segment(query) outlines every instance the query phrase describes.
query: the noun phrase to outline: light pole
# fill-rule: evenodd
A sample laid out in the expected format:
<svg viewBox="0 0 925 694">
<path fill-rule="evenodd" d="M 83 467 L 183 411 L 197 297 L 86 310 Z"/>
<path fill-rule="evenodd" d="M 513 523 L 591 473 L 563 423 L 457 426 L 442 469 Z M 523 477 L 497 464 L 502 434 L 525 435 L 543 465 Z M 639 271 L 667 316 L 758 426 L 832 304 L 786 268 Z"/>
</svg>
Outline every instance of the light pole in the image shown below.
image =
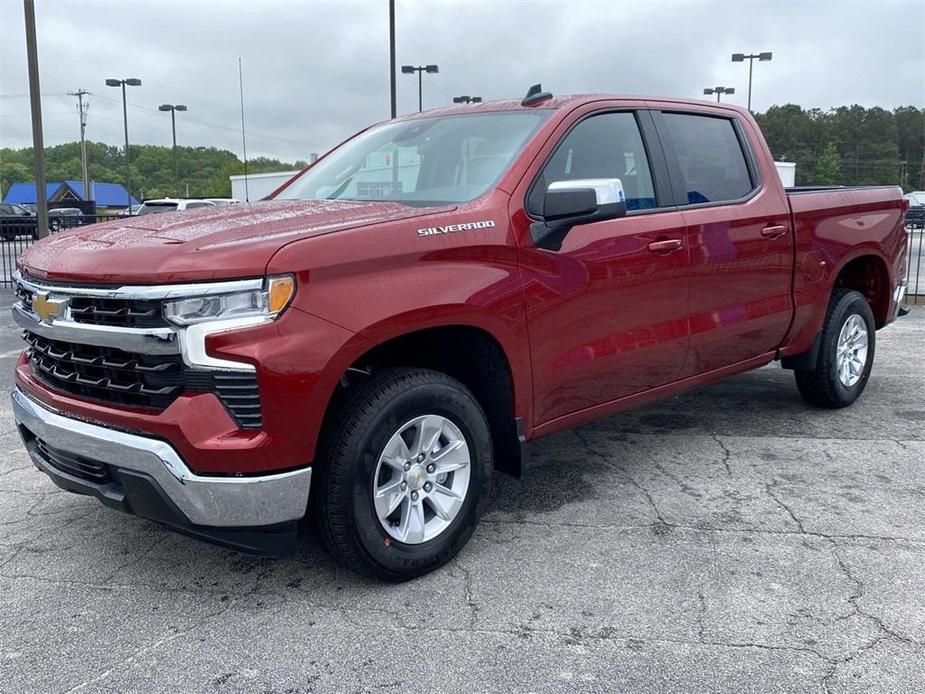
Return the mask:
<svg viewBox="0 0 925 694">
<path fill-rule="evenodd" d="M 743 62 L 747 59 L 749 63 L 748 97 L 747 104 L 748 111 L 751 111 L 752 79 L 753 62 L 756 58 L 761 62 L 772 61 L 772 52 L 762 52 L 757 54 L 752 54 L 734 53 L 731 58 L 732 62 Z"/>
<path fill-rule="evenodd" d="M 717 103 L 720 103 L 722 94 L 730 95 L 735 93 L 735 89 L 721 86 L 717 86 L 712 88 L 706 88 L 702 91 L 705 95 L 716 94 L 716 99 Z"/>
<path fill-rule="evenodd" d="M 395 42 L 395 5 L 394 0 L 389 0 L 389 39 L 390 61 L 390 85 L 391 119 L 396 119 L 397 113 L 396 65 Z"/>
<path fill-rule="evenodd" d="M 465 103 L 467 104 L 472 103 L 478 103 L 482 102 L 482 97 L 477 96 L 473 97 L 466 95 L 462 95 L 460 96 L 453 97 L 453 103 Z"/>
<path fill-rule="evenodd" d="M 136 78 L 127 78 L 125 79 L 105 79 L 105 85 L 112 87 L 121 87 L 122 91 L 125 144 L 126 179 L 127 201 L 127 209 L 130 213 L 132 202 L 130 172 L 130 160 L 127 115 L 126 86 L 141 86 L 141 80 Z"/>
<path fill-rule="evenodd" d="M 34 0 L 24 0 L 24 13 L 31 116 L 33 143 L 33 169 L 35 180 L 37 209 L 36 210 L 36 231 L 40 239 L 48 235 L 47 194 L 45 176 L 43 134 L 41 109 L 40 86 L 34 5 Z"/>
<path fill-rule="evenodd" d="M 177 148 L 176 137 L 175 112 L 179 111 L 183 112 L 187 111 L 187 106 L 183 105 L 161 104 L 158 109 L 163 112 L 169 111 L 171 114 L 173 154 L 175 173 L 175 181 L 176 197 L 180 198 L 180 186 Z"/>
<path fill-rule="evenodd" d="M 431 74 L 435 74 L 439 72 L 438 66 L 434 64 L 429 64 L 431 65 L 419 66 L 403 65 L 401 69 L 403 74 L 412 74 L 417 71 L 419 80 L 419 112 L 422 112 L 422 74 L 426 72 Z"/>
</svg>

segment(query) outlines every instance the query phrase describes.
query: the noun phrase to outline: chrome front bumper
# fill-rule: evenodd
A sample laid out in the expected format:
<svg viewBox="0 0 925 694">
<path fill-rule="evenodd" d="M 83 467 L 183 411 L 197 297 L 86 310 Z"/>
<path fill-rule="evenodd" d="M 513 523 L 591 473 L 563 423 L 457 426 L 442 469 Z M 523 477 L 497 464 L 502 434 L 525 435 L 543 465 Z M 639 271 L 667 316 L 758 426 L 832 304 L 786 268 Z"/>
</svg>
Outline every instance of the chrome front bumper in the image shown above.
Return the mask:
<svg viewBox="0 0 925 694">
<path fill-rule="evenodd" d="M 175 449 L 164 441 L 124 432 L 65 416 L 45 407 L 17 388 L 12 394 L 12 406 L 16 422 L 33 436 L 58 450 L 108 465 L 115 469 L 131 471 L 148 476 L 192 525 L 225 528 L 268 526 L 303 518 L 306 511 L 311 479 L 311 468 L 255 477 L 220 477 L 196 475 L 185 464 Z M 54 468 L 31 447 L 27 446 L 36 465 L 51 476 L 63 476 L 79 484 L 80 480 Z"/>
</svg>

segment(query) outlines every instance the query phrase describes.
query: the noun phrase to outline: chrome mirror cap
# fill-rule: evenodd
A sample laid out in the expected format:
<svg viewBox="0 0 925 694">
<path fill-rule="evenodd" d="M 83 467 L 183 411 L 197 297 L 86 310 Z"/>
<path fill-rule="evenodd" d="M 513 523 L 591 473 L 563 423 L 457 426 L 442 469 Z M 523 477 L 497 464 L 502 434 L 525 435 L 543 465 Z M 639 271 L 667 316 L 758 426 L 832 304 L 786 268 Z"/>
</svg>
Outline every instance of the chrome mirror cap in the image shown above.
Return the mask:
<svg viewBox="0 0 925 694">
<path fill-rule="evenodd" d="M 556 181 L 548 184 L 547 191 L 574 191 L 592 189 L 595 193 L 598 206 L 616 203 L 625 203 L 625 195 L 621 179 L 617 178 L 595 178 L 591 179 L 579 179 Z"/>
</svg>

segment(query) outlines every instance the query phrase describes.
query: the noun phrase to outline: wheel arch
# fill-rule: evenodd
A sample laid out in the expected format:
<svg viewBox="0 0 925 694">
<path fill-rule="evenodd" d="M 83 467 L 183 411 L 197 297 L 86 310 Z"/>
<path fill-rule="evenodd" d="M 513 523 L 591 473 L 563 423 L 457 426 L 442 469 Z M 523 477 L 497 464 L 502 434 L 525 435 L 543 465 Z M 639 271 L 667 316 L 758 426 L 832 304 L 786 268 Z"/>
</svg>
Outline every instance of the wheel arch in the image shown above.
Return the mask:
<svg viewBox="0 0 925 694">
<path fill-rule="evenodd" d="M 876 327 L 881 328 L 889 322 L 892 287 L 888 263 L 884 257 L 870 249 L 863 249 L 844 260 L 833 274 L 834 278 L 830 295 L 837 289 L 853 289 L 860 292 L 869 303 L 874 314 Z"/>
<path fill-rule="evenodd" d="M 339 366 L 338 382 L 328 400 L 321 428 L 322 437 L 328 427 L 337 425 L 332 416 L 336 412 L 340 399 L 351 385 L 379 369 L 387 367 L 412 367 L 432 369 L 453 377 L 472 391 L 488 418 L 494 446 L 493 456 L 496 469 L 519 477 L 526 462 L 525 445 L 525 412 L 518 416 L 518 397 L 524 400 L 524 389 L 531 389 L 530 381 L 524 382 L 520 360 L 493 330 L 473 321 L 458 320 L 438 323 L 398 321 L 406 327 L 403 331 L 379 326 L 363 332 L 366 348 L 352 356 L 347 367 Z"/>
</svg>

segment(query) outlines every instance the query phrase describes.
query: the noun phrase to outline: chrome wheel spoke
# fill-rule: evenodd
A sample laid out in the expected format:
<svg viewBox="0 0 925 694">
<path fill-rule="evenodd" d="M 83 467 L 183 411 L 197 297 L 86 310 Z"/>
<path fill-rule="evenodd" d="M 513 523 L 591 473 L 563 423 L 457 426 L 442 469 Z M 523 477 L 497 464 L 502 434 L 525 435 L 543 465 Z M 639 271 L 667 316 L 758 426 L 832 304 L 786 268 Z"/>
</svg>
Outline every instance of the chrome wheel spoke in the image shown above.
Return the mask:
<svg viewBox="0 0 925 694">
<path fill-rule="evenodd" d="M 464 440 L 458 440 L 452 442 L 433 455 L 432 459 L 438 474 L 446 474 L 460 469 L 469 465 L 469 454 Z"/>
<path fill-rule="evenodd" d="M 401 541 L 411 543 L 419 543 L 424 541 L 425 529 L 425 522 L 423 505 L 421 501 L 413 501 L 408 497 L 402 508 L 401 519 L 399 530 Z"/>
<path fill-rule="evenodd" d="M 375 499 L 376 511 L 380 518 L 384 518 L 390 516 L 406 496 L 406 492 L 401 490 L 402 479 L 399 477 L 378 488 L 375 493 Z"/>
<path fill-rule="evenodd" d="M 441 417 L 435 416 L 425 416 L 418 425 L 415 433 L 414 442 L 411 449 L 411 456 L 416 457 L 423 453 L 430 452 L 436 444 L 443 430 L 443 424 L 445 420 Z"/>
<path fill-rule="evenodd" d="M 403 466 L 411 457 L 411 453 L 401 436 L 393 436 L 387 444 L 385 449 L 380 459 L 384 463 L 391 468 L 399 472 L 403 472 Z"/>
<path fill-rule="evenodd" d="M 442 494 L 433 494 L 427 498 L 428 504 L 439 518 L 445 521 L 450 521 L 455 515 L 461 502 L 454 496 L 448 496 Z"/>
<path fill-rule="evenodd" d="M 460 501 L 462 500 L 462 496 L 457 492 L 453 489 L 437 483 L 434 487 L 435 493 L 445 495 L 453 498 Z"/>
</svg>

